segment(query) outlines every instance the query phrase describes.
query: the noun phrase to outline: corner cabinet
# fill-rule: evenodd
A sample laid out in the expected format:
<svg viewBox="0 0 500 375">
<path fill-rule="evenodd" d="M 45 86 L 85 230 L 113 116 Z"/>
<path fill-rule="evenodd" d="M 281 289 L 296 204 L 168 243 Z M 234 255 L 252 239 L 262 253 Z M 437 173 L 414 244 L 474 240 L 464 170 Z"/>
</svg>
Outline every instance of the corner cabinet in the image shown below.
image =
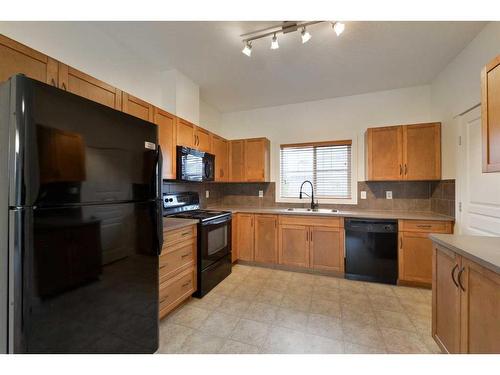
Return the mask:
<svg viewBox="0 0 500 375">
<path fill-rule="evenodd" d="M 216 171 L 215 172 L 215 181 L 220 182 L 224 182 L 229 180 L 229 142 L 223 138 L 213 134 L 211 136 L 211 144 L 212 152 L 215 156 Z"/>
<path fill-rule="evenodd" d="M 368 181 L 429 180 L 441 180 L 441 123 L 418 124 L 372 128 L 367 129 L 365 136 L 366 177 Z"/>
<path fill-rule="evenodd" d="M 433 252 L 433 296 L 432 335 L 442 350 L 450 354 L 463 353 L 500 353 L 500 275 L 491 271 L 443 246 L 435 244 Z"/>
<path fill-rule="evenodd" d="M 482 166 L 483 172 L 500 172 L 500 56 L 498 56 L 483 68 L 481 75 L 481 102 L 482 134 Z"/>
<path fill-rule="evenodd" d="M 250 138 L 230 141 L 230 181 L 237 182 L 270 182 L 270 141 L 266 138 Z"/>
</svg>

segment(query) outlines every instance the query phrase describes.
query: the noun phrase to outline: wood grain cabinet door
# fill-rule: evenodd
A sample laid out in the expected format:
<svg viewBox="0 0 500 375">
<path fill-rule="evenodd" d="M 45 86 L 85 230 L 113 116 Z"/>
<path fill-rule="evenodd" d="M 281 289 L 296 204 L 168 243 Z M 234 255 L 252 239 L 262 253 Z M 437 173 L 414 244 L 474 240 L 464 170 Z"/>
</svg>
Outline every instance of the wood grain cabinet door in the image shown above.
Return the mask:
<svg viewBox="0 0 500 375">
<path fill-rule="evenodd" d="M 498 56 L 483 68 L 481 75 L 481 110 L 482 132 L 482 166 L 483 172 L 500 172 L 500 56 Z"/>
<path fill-rule="evenodd" d="M 55 60 L 43 54 L 2 35 L 0 35 L 0 82 L 5 81 L 15 74 L 23 74 L 30 78 L 46 83 L 57 86 L 58 82 L 58 62 Z"/>
<path fill-rule="evenodd" d="M 255 215 L 255 262 L 272 263 L 277 263 L 278 259 L 278 215 Z"/>
<path fill-rule="evenodd" d="M 177 145 L 189 147 L 193 148 L 195 146 L 194 137 L 195 125 L 192 124 L 184 120 L 179 118 L 177 122 Z"/>
<path fill-rule="evenodd" d="M 211 147 L 211 143 L 210 132 L 202 128 L 198 127 L 196 127 L 195 132 L 195 146 L 198 150 L 211 153 L 212 151 Z"/>
<path fill-rule="evenodd" d="M 441 179 L 441 123 L 430 123 L 428 124 L 419 124 L 403 126 L 403 165 L 403 178 L 406 180 L 437 180 Z"/>
<path fill-rule="evenodd" d="M 493 272 L 468 259 L 462 258 L 462 265 L 463 269 L 457 277 L 462 290 L 461 301 L 461 353 L 500 353 L 500 275 Z"/>
<path fill-rule="evenodd" d="M 311 268 L 321 270 L 343 272 L 344 250 L 343 232 L 338 228 L 320 227 L 314 226 L 310 228 L 310 244 Z"/>
<path fill-rule="evenodd" d="M 461 265 L 461 259 L 457 254 L 447 249 L 440 247 L 434 247 L 433 252 L 433 285 L 432 296 L 433 300 L 432 317 L 432 334 L 439 346 L 447 352 L 452 354 L 460 352 L 460 290 L 457 280 L 457 275 Z"/>
<path fill-rule="evenodd" d="M 70 92 L 85 98 L 118 110 L 122 110 L 121 102 L 122 98 L 121 90 L 118 89 L 110 85 L 91 76 L 77 70 L 65 64 L 59 63 L 58 76 L 58 81 L 59 87 Z"/>
<path fill-rule="evenodd" d="M 245 181 L 245 145 L 243 140 L 236 140 L 234 141 L 230 141 L 230 145 L 229 147 L 230 153 L 229 155 L 230 181 L 238 182 Z"/>
<path fill-rule="evenodd" d="M 164 179 L 176 179 L 176 118 L 174 115 L 155 107 L 154 110 L 154 122 L 158 127 L 159 146 L 161 146 L 163 159 L 163 166 L 162 175 Z"/>
<path fill-rule="evenodd" d="M 309 253 L 309 226 L 297 225 L 281 224 L 279 227 L 279 264 L 301 267 L 309 267 L 310 262 Z"/>
<path fill-rule="evenodd" d="M 432 252 L 433 246 L 428 233 L 412 232 L 400 232 L 399 249 L 399 280 L 404 281 L 422 283 L 429 285 L 432 283 Z"/>
<path fill-rule="evenodd" d="M 238 214 L 237 237 L 237 245 L 238 259 L 246 261 L 254 261 L 254 214 Z"/>
<path fill-rule="evenodd" d="M 212 134 L 211 136 L 212 140 L 212 151 L 215 156 L 215 167 L 216 165 L 215 181 L 227 181 L 229 177 L 228 149 L 228 141 L 216 135 Z"/>
<path fill-rule="evenodd" d="M 154 121 L 154 115 L 153 106 L 149 103 L 125 92 L 122 92 L 122 111 L 126 113 L 141 119 L 152 122 Z"/>
<path fill-rule="evenodd" d="M 269 177 L 268 174 L 269 166 L 269 141 L 266 139 L 245 139 L 245 161 L 244 165 L 245 171 L 245 181 L 252 182 L 263 182 L 268 181 Z"/>
<path fill-rule="evenodd" d="M 371 128 L 367 129 L 366 138 L 367 179 L 372 181 L 393 180 L 401 180 L 403 177 L 403 130 L 402 126 L 391 126 L 389 127 Z"/>
</svg>

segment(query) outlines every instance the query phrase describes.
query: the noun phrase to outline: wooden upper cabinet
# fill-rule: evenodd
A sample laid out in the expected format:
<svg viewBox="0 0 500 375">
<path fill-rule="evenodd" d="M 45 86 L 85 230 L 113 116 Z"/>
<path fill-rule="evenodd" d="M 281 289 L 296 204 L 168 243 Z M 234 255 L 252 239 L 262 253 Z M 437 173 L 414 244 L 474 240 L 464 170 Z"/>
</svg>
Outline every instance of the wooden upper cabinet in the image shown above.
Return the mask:
<svg viewBox="0 0 500 375">
<path fill-rule="evenodd" d="M 482 131 L 482 166 L 483 172 L 500 172 L 500 56 L 498 56 L 483 68 L 481 75 L 481 109 Z"/>
<path fill-rule="evenodd" d="M 245 181 L 245 144 L 244 140 L 231 140 L 229 147 L 229 156 L 230 180 L 238 182 L 241 181 Z"/>
<path fill-rule="evenodd" d="M 216 170 L 215 177 L 215 181 L 229 181 L 229 142 L 221 137 L 214 134 L 211 135 L 212 148 L 212 152 L 215 156 L 215 164 Z"/>
<path fill-rule="evenodd" d="M 194 136 L 195 130 L 195 125 L 183 119 L 178 118 L 177 125 L 177 145 L 184 146 L 192 148 L 195 147 L 195 140 Z"/>
<path fill-rule="evenodd" d="M 43 54 L 0 34 L 0 82 L 5 81 L 15 74 L 23 74 L 30 78 L 56 86 L 58 83 L 58 62 L 55 60 Z"/>
<path fill-rule="evenodd" d="M 212 153 L 211 142 L 211 135 L 209 131 L 200 127 L 196 126 L 195 129 L 194 134 L 195 140 L 195 148 L 201 151 Z"/>
<path fill-rule="evenodd" d="M 255 215 L 255 234 L 254 255 L 254 259 L 256 262 L 271 263 L 277 263 L 278 259 L 278 215 Z"/>
<path fill-rule="evenodd" d="M 403 173 L 403 130 L 402 126 L 390 126 L 392 127 L 368 128 L 366 134 L 366 151 L 367 173 L 367 180 L 371 181 L 384 180 L 398 180 L 402 179 Z"/>
<path fill-rule="evenodd" d="M 152 122 L 154 121 L 154 114 L 153 105 L 147 102 L 129 94 L 125 92 L 122 92 L 122 111 L 126 113 L 141 119 Z"/>
<path fill-rule="evenodd" d="M 161 147 L 163 159 L 163 166 L 162 175 L 164 179 L 176 179 L 176 117 L 167 112 L 155 107 L 153 111 L 154 112 L 153 121 L 158 127 L 159 144 Z"/>
<path fill-rule="evenodd" d="M 461 265 L 461 259 L 453 252 L 441 247 L 435 247 L 433 251 L 433 288 L 432 292 L 433 304 L 432 334 L 436 341 L 442 349 L 452 354 L 460 352 L 460 290 L 456 281 L 457 275 Z"/>
<path fill-rule="evenodd" d="M 77 70 L 65 64 L 59 63 L 58 80 L 59 87 L 70 92 L 85 98 L 107 106 L 118 110 L 122 110 L 122 91 L 110 85 L 91 76 Z"/>
<path fill-rule="evenodd" d="M 238 259 L 248 261 L 254 261 L 254 214 L 243 214 L 239 213 L 237 220 L 237 245 Z"/>
<path fill-rule="evenodd" d="M 310 262 L 309 243 L 309 227 L 304 225 L 280 224 L 279 229 L 279 263 L 285 265 L 301 267 L 309 267 Z"/>
<path fill-rule="evenodd" d="M 430 123 L 428 124 L 420 124 L 403 126 L 403 175 L 405 180 L 437 180 L 441 179 L 441 127 L 440 123 Z"/>
<path fill-rule="evenodd" d="M 245 139 L 245 181 L 252 182 L 265 182 L 270 180 L 270 172 L 269 168 L 270 160 L 270 143 L 268 139 L 264 138 L 256 138 L 254 139 Z"/>
<path fill-rule="evenodd" d="M 367 181 L 426 180 L 441 180 L 441 128 L 440 123 L 419 124 L 373 128 L 367 129 L 365 142 L 366 172 Z"/>
<path fill-rule="evenodd" d="M 344 268 L 344 229 L 315 226 L 310 228 L 309 238 L 310 236 L 310 246 L 311 268 L 321 270 L 343 272 Z"/>
</svg>

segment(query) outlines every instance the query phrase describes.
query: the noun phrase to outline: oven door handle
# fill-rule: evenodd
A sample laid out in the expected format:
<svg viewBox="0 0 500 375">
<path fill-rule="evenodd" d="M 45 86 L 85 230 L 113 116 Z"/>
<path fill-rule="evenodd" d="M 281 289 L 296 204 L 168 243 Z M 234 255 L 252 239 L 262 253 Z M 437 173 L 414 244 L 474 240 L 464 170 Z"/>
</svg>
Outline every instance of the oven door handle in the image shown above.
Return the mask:
<svg viewBox="0 0 500 375">
<path fill-rule="evenodd" d="M 231 216 L 227 217 L 225 217 L 218 219 L 212 220 L 202 223 L 202 226 L 205 226 L 216 225 L 224 223 L 229 222 L 232 220 Z"/>
</svg>

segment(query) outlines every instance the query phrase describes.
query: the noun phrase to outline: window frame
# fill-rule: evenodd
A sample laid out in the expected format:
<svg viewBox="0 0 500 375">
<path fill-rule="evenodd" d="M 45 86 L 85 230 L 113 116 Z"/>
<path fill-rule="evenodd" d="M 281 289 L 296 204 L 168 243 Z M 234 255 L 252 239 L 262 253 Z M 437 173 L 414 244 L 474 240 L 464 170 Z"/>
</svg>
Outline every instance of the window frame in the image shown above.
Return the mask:
<svg viewBox="0 0 500 375">
<path fill-rule="evenodd" d="M 358 204 L 357 196 L 358 192 L 357 185 L 357 143 L 355 137 L 354 139 L 350 139 L 327 141 L 296 143 L 280 144 L 277 159 L 278 157 L 278 163 L 277 163 L 279 171 L 278 176 L 277 187 L 275 197 L 275 202 L 288 203 L 294 203 L 307 204 L 311 200 L 306 197 L 300 200 L 298 196 L 296 198 L 282 197 L 281 192 L 282 173 L 281 166 L 281 149 L 289 147 L 301 147 L 334 146 L 351 145 L 351 198 L 317 198 L 315 195 L 315 200 L 317 199 L 318 203 L 329 204 Z"/>
</svg>

